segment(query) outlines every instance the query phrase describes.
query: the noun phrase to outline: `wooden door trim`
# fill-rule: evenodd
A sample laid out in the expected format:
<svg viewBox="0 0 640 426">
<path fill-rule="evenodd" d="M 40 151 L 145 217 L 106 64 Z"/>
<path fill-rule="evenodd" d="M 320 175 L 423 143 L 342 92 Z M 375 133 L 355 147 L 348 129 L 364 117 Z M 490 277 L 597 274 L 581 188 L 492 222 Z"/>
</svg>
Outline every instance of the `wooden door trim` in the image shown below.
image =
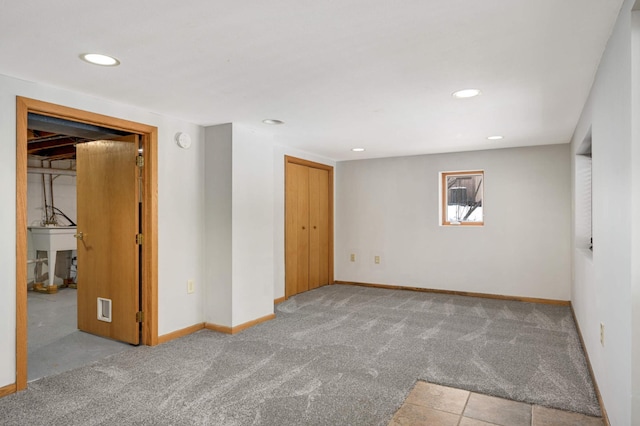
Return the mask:
<svg viewBox="0 0 640 426">
<path fill-rule="evenodd" d="M 286 220 L 287 216 L 286 203 L 287 173 L 287 163 L 296 164 L 328 171 L 329 177 L 329 185 L 330 193 L 328 206 L 329 212 L 329 284 L 334 284 L 334 167 L 332 166 L 307 160 L 285 155 L 285 211 L 284 215 L 285 225 L 285 248 L 286 246 Z M 286 275 L 285 278 L 285 298 L 287 297 L 286 280 Z M 285 274 L 286 272 L 286 264 L 287 260 L 286 255 L 286 248 L 285 251 Z"/>
<path fill-rule="evenodd" d="M 142 304 L 146 319 L 142 324 L 142 344 L 152 346 L 158 344 L 158 272 L 157 161 L 157 128 L 152 126 L 23 97 L 17 96 L 16 101 L 16 391 L 25 389 L 27 385 L 27 273 L 26 269 L 27 261 L 27 133 L 29 112 L 140 134 L 142 139 L 145 161 L 143 172 L 144 179 L 143 198 L 143 232 L 146 241 L 143 246 L 142 281 Z"/>
<path fill-rule="evenodd" d="M 285 167 L 287 163 L 291 163 L 310 167 L 329 171 L 331 178 L 333 173 L 333 166 L 328 165 L 311 161 L 290 156 L 285 155 Z"/>
</svg>

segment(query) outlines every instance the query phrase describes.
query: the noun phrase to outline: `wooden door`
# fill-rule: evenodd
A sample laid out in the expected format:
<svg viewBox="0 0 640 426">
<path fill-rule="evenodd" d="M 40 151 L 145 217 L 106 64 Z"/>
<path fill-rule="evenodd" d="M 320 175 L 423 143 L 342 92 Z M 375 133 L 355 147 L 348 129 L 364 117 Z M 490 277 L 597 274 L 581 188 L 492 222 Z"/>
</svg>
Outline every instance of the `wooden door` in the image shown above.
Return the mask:
<svg viewBox="0 0 640 426">
<path fill-rule="evenodd" d="M 95 141 L 77 144 L 77 232 L 82 235 L 77 244 L 78 270 L 78 328 L 83 331 L 133 344 L 139 344 L 139 326 L 135 316 L 139 310 L 139 247 L 136 241 L 139 225 L 138 211 L 139 207 L 138 168 L 136 164 L 138 143 L 115 141 Z M 102 312 L 102 319 L 98 319 L 98 304 L 103 308 L 108 308 L 109 300 L 111 305 L 109 312 Z"/>
<path fill-rule="evenodd" d="M 323 165 L 287 157 L 285 177 L 285 296 L 287 297 L 328 284 L 332 281 L 332 195 L 332 167 Z"/>
<path fill-rule="evenodd" d="M 309 274 L 309 196 L 308 188 L 309 184 L 309 171 L 307 167 L 301 165 L 289 163 L 286 170 L 286 187 L 285 191 L 286 209 L 286 264 L 285 277 L 286 297 L 308 290 Z"/>
<path fill-rule="evenodd" d="M 309 247 L 309 289 L 314 289 L 329 284 L 329 210 L 329 174 L 327 170 L 312 168 L 308 168 L 309 172 L 309 224 L 310 228 Z"/>
</svg>

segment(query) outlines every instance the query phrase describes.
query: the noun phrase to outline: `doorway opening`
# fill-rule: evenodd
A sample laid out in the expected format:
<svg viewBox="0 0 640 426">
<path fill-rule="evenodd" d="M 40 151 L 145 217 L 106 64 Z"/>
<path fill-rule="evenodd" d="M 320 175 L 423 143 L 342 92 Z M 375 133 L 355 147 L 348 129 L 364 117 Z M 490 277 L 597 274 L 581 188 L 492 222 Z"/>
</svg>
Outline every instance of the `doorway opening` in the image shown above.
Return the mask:
<svg viewBox="0 0 640 426">
<path fill-rule="evenodd" d="M 28 255 L 27 251 L 28 231 L 27 183 L 28 153 L 38 148 L 46 148 L 47 142 L 38 146 L 28 143 L 33 140 L 33 131 L 29 138 L 30 117 L 49 117 L 53 121 L 59 120 L 87 125 L 109 130 L 115 136 L 103 139 L 115 139 L 135 135 L 135 152 L 144 152 L 144 167 L 139 168 L 134 184 L 136 199 L 141 202 L 133 207 L 140 218 L 135 222 L 136 256 L 135 274 L 140 279 L 135 282 L 136 299 L 139 293 L 141 298 L 136 303 L 133 321 L 140 339 L 135 341 L 147 345 L 157 345 L 157 131 L 155 127 L 17 96 L 16 113 L 16 192 L 17 196 L 16 221 L 16 389 L 21 390 L 27 387 L 28 347 L 27 269 Z M 48 285 L 44 288 L 51 290 L 50 285 L 55 283 L 55 264 L 49 267 Z M 44 214 L 44 222 L 56 221 L 55 208 L 51 202 L 53 208 Z M 99 326 L 96 332 L 89 328 L 89 332 L 113 338 L 111 333 L 101 330 Z M 94 158 L 103 158 L 107 155 L 102 146 L 93 151 L 98 153 Z M 58 154 L 64 156 L 64 152 L 75 150 L 74 146 L 60 147 Z M 97 245 L 94 240 L 82 241 L 92 251 Z M 82 232 L 78 230 L 76 235 L 81 243 Z M 95 238 L 100 232 L 92 231 L 90 235 Z M 117 141 L 105 145 L 118 145 Z M 108 171 L 111 165 L 107 162 L 106 166 Z M 55 145 L 54 141 L 49 141 L 49 145 Z"/>
<path fill-rule="evenodd" d="M 78 222 L 78 206 L 87 205 L 79 201 L 77 174 L 83 168 L 78 166 L 78 153 L 80 146 L 103 140 L 118 140 L 125 138 L 135 142 L 140 138 L 136 135 L 97 126 L 32 113 L 28 113 L 27 219 L 28 223 L 28 292 L 27 301 L 28 323 L 28 383 L 43 377 L 68 371 L 131 348 L 130 344 L 84 332 L 78 320 L 78 311 L 83 301 L 79 294 L 88 290 L 79 284 L 78 241 L 74 237 L 79 233 Z M 143 155 L 142 146 L 135 146 L 139 155 Z M 103 316 L 113 311 L 102 309 Z"/>
</svg>

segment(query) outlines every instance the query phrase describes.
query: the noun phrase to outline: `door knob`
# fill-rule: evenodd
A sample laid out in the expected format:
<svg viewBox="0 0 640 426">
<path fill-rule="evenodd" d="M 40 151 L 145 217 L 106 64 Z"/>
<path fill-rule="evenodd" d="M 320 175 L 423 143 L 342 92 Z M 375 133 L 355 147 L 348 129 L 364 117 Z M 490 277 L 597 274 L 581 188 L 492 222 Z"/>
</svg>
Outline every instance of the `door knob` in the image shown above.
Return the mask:
<svg viewBox="0 0 640 426">
<path fill-rule="evenodd" d="M 79 232 L 76 234 L 74 234 L 74 237 L 79 240 L 83 240 L 83 232 Z"/>
</svg>

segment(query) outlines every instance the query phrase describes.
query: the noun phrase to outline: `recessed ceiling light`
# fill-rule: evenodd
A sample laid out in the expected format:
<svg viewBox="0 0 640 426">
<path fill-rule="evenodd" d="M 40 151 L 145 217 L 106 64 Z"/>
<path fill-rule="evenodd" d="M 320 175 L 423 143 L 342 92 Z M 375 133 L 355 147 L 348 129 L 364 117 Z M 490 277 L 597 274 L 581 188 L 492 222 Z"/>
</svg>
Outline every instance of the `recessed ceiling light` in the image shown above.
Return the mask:
<svg viewBox="0 0 640 426">
<path fill-rule="evenodd" d="M 487 137 L 488 140 L 500 140 L 504 138 L 503 136 L 499 135 L 495 135 Z"/>
<path fill-rule="evenodd" d="M 284 124 L 284 122 L 280 120 L 274 119 L 266 119 L 262 121 L 264 122 L 262 123 L 273 125 L 279 125 Z"/>
<path fill-rule="evenodd" d="M 452 95 L 455 98 L 461 99 L 474 97 L 480 95 L 481 91 L 478 89 L 465 89 L 454 92 Z"/>
<path fill-rule="evenodd" d="M 354 152 L 362 152 L 366 150 L 363 148 L 352 148 L 351 150 Z"/>
<path fill-rule="evenodd" d="M 92 64 L 104 66 L 118 66 L 120 63 L 120 61 L 113 57 L 101 54 L 91 53 L 87 53 L 80 55 L 81 59 Z"/>
</svg>

